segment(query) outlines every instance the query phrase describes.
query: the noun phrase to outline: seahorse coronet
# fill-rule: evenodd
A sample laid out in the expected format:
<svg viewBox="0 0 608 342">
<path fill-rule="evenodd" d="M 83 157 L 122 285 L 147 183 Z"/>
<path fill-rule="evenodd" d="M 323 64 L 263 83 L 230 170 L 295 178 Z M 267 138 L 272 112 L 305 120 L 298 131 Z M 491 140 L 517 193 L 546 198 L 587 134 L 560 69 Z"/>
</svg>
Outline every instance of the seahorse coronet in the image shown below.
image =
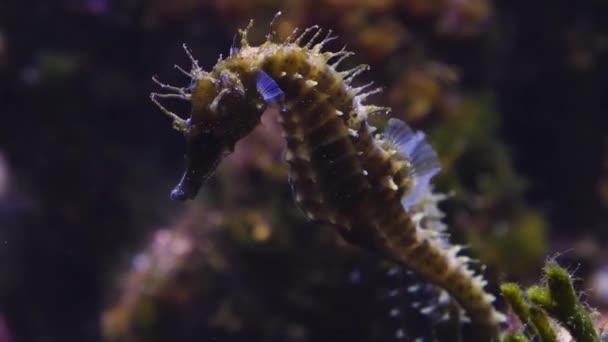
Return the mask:
<svg viewBox="0 0 608 342">
<path fill-rule="evenodd" d="M 235 39 L 229 56 L 222 59 L 208 72 L 203 70 L 187 48 L 186 52 L 192 64 L 189 74 L 193 83 L 188 87 L 162 87 L 175 96 L 152 94 L 152 98 L 165 114 L 169 115 L 188 141 L 187 170 L 172 194 L 173 198 L 182 200 L 194 198 L 200 187 L 239 140 L 251 132 L 267 107 L 275 107 L 279 110 L 283 136 L 288 144 L 285 159 L 290 166 L 290 177 L 295 199 L 308 218 L 335 226 L 346 240 L 386 256 L 414 271 L 450 294 L 476 323 L 486 326 L 494 337 L 498 335 L 498 325 L 505 317 L 493 307 L 494 296 L 484 290 L 487 282 L 469 267 L 471 259 L 460 255 L 463 247 L 449 244 L 442 213 L 437 204 L 446 197 L 433 192 L 430 180 L 438 171 L 438 158 L 421 133 L 412 131 L 404 122 L 390 122 L 382 133 L 374 134 L 376 128 L 367 122 L 368 116 L 380 112 L 389 113 L 390 108 L 364 103 L 383 88 L 370 89 L 373 83 L 355 86 L 355 78 L 368 69 L 369 65 L 363 64 L 347 70 L 338 70 L 340 63 L 354 54 L 344 48 L 335 52 L 321 50 L 325 45 L 336 38 L 330 31 L 318 42 L 323 30 L 315 25 L 298 34 L 297 29 L 283 42 L 273 42 L 269 33 L 266 41 L 256 47 L 249 43 L 248 34 L 254 24 L 251 20 Z M 179 97 L 191 103 L 192 111 L 187 123 L 161 105 L 154 97 Z"/>
</svg>

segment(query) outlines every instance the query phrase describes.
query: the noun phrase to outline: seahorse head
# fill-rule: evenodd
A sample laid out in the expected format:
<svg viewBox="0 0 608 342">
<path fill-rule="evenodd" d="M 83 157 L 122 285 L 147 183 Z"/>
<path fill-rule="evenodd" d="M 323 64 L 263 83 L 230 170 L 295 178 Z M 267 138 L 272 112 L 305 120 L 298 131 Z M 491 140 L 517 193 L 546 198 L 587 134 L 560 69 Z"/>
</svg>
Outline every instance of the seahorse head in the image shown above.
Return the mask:
<svg viewBox="0 0 608 342">
<path fill-rule="evenodd" d="M 191 84 L 187 87 L 180 88 L 161 83 L 156 78 L 152 79 L 169 93 L 151 93 L 151 99 L 162 111 L 173 119 L 173 127 L 184 135 L 187 143 L 186 152 L 187 167 L 179 183 L 171 192 L 171 198 L 175 200 L 185 200 L 194 198 L 202 185 L 213 173 L 223 158 L 234 150 L 235 143 L 253 130 L 265 108 L 264 104 L 259 96 L 252 96 L 248 93 L 249 83 L 256 81 L 245 78 L 233 71 L 214 69 L 213 73 L 202 70 L 187 48 L 184 47 L 192 63 L 192 68 L 189 72 L 175 66 L 191 79 Z M 159 102 L 157 98 L 174 98 L 188 101 L 191 106 L 190 118 L 185 119 L 167 109 Z"/>
</svg>

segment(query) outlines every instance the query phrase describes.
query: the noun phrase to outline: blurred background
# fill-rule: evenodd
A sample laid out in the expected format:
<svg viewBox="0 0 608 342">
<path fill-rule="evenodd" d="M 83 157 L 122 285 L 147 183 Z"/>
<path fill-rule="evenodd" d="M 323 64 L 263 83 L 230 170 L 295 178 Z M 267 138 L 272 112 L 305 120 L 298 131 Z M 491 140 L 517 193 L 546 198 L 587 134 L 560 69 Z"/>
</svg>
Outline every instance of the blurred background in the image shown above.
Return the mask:
<svg viewBox="0 0 608 342">
<path fill-rule="evenodd" d="M 283 144 L 274 113 L 266 113 L 261 127 L 240 143 L 195 201 L 185 204 L 170 201 L 168 194 L 183 172 L 185 143 L 166 117 L 149 101 L 153 75 L 170 84 L 185 85 L 189 82 L 172 65 L 190 66 L 181 46 L 185 42 L 204 68 L 211 69 L 220 54 L 227 55 L 234 33 L 252 17 L 257 22 L 250 35 L 252 42 L 262 42 L 274 13 L 284 11 L 276 30 L 283 38 L 294 29 L 316 24 L 332 29 L 341 37 L 327 47 L 335 51 L 345 45 L 356 54 L 344 67 L 367 63 L 373 67 L 359 82 L 373 80 L 386 90 L 371 102 L 393 107 L 393 115 L 426 132 L 442 159 L 443 171 L 436 179 L 437 189 L 453 195 L 441 205 L 455 241 L 469 246 L 467 253 L 482 261 L 493 292 L 498 282 L 508 280 L 528 285 L 538 281 L 544 260 L 553 256 L 575 273 L 586 301 L 603 312 L 608 306 L 608 123 L 606 118 L 608 70 L 608 5 L 605 1 L 377 0 L 178 0 L 174 1 L 106 0 L 0 1 L 0 341 L 388 341 L 438 337 L 432 320 L 408 308 L 421 299 L 405 295 L 392 296 L 391 291 L 420 281 L 406 272 L 393 272 L 393 265 L 342 241 L 332 229 L 309 224 L 292 202 L 282 155 Z M 170 102 L 167 106 L 186 115 L 187 105 Z M 386 117 L 374 117 L 380 126 Z"/>
</svg>

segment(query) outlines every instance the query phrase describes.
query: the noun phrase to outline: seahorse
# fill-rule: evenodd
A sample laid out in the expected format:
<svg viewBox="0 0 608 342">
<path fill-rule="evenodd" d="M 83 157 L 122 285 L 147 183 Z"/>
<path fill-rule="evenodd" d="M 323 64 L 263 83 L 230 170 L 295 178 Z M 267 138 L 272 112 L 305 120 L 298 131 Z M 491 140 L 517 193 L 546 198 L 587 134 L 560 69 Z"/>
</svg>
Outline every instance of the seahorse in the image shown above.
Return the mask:
<svg viewBox="0 0 608 342">
<path fill-rule="evenodd" d="M 228 57 L 219 59 L 211 71 L 204 71 L 184 44 L 185 50 L 192 64 L 190 72 L 175 66 L 192 81 L 188 87 L 175 87 L 153 80 L 168 93 L 151 93 L 151 99 L 173 122 L 173 127 L 185 136 L 187 143 L 187 168 L 179 183 L 171 193 L 171 198 L 177 200 L 192 199 L 225 156 L 232 152 L 236 143 L 258 125 L 262 113 L 270 106 L 277 109 L 287 147 L 285 159 L 289 165 L 289 179 L 295 200 L 310 220 L 334 227 L 348 241 L 398 262 L 449 293 L 476 325 L 483 328 L 488 340 L 497 340 L 499 323 L 504 322 L 504 315 L 493 307 L 494 296 L 484 289 L 487 282 L 469 267 L 470 259 L 460 253 L 462 247 L 448 243 L 436 204 L 440 197 L 432 192 L 431 178 L 440 170 L 438 156 L 421 132 L 414 132 L 405 122 L 392 118 L 380 134 L 366 119 L 372 114 L 390 112 L 389 108 L 366 104 L 366 99 L 382 89 L 372 87 L 373 83 L 355 87 L 352 81 L 361 73 L 369 69 L 369 65 L 360 65 L 348 70 L 339 70 L 339 64 L 354 53 L 343 49 L 336 51 L 322 51 L 325 45 L 336 38 L 329 29 L 321 40 L 322 29 L 315 25 L 300 33 L 297 29 L 283 41 L 277 40 L 271 26 L 271 32 L 259 46 L 251 46 L 247 36 L 253 24 L 253 19 L 246 28 L 240 29 L 234 40 Z M 191 113 L 187 120 L 163 107 L 157 98 L 174 98 L 191 102 Z"/>
</svg>

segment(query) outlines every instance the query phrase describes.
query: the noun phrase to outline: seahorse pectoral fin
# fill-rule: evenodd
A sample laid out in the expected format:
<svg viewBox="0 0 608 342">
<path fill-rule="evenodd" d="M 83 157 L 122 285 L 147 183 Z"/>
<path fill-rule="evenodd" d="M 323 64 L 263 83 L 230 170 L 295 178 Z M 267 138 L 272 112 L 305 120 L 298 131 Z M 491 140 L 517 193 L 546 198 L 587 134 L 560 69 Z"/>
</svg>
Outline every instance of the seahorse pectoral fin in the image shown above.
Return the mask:
<svg viewBox="0 0 608 342">
<path fill-rule="evenodd" d="M 277 104 L 281 109 L 284 108 L 285 97 L 284 93 L 274 79 L 273 79 L 264 71 L 260 70 L 257 74 L 256 79 L 256 88 L 259 93 L 268 105 Z"/>
<path fill-rule="evenodd" d="M 213 173 L 225 154 L 225 147 L 210 135 L 202 134 L 188 142 L 188 146 L 186 154 L 187 163 L 187 167 L 179 183 L 171 192 L 170 196 L 172 200 L 184 201 L 195 197 L 203 184 Z"/>
<path fill-rule="evenodd" d="M 427 191 L 429 191 L 429 185 L 431 180 L 441 169 L 440 161 L 435 151 L 430 144 L 426 141 L 424 133 L 420 132 L 415 132 L 404 122 L 398 119 L 392 118 L 388 122 L 383 134 L 384 141 L 395 149 L 400 156 L 408 161 L 410 165 L 410 173 L 414 179 L 414 186 L 403 198 L 403 205 L 407 209 L 418 203 Z"/>
</svg>

